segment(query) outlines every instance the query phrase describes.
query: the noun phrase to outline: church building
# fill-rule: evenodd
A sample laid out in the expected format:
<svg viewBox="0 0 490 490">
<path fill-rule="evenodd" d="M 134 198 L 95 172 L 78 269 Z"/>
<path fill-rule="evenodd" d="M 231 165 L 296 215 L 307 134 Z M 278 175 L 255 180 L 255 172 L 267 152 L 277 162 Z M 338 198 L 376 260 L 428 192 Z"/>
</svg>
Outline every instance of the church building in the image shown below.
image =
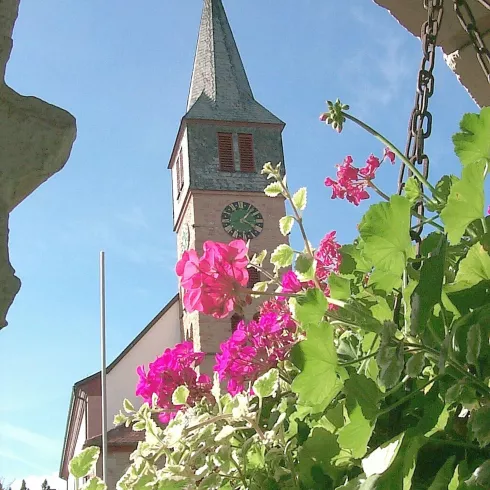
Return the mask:
<svg viewBox="0 0 490 490">
<path fill-rule="evenodd" d="M 168 166 L 172 177 L 173 224 L 177 239 L 178 259 L 186 249 L 191 248 L 201 252 L 205 240 L 225 242 L 235 239 L 250 240 L 250 255 L 263 249 L 272 250 L 287 239 L 280 234 L 278 222 L 285 213 L 284 198 L 267 198 L 263 192 L 267 182 L 261 171 L 263 164 L 270 161 L 274 163 L 283 162 L 282 132 L 285 124 L 255 100 L 221 0 L 204 0 L 204 4 L 186 112 L 181 121 Z M 206 359 L 200 369 L 210 374 L 219 345 L 229 336 L 241 317 L 235 315 L 221 321 L 195 312 L 189 313 L 183 308 L 180 291 L 107 368 L 107 427 L 113 427 L 113 420 L 126 397 L 137 407 L 141 402 L 134 393 L 138 379 L 136 366 L 149 364 L 166 349 L 184 340 L 193 340 L 195 349 L 206 353 Z M 84 483 L 75 481 L 68 473 L 68 462 L 86 446 L 101 445 L 101 380 L 100 372 L 75 383 L 73 387 L 60 466 L 60 477 L 67 480 L 67 490 L 74 490 Z M 121 426 L 109 429 L 106 484 L 113 490 L 129 464 L 129 455 L 145 434 Z M 249 286 L 261 279 L 259 271 L 251 269 Z M 257 305 L 252 305 L 246 315 L 250 320 Z"/>
</svg>

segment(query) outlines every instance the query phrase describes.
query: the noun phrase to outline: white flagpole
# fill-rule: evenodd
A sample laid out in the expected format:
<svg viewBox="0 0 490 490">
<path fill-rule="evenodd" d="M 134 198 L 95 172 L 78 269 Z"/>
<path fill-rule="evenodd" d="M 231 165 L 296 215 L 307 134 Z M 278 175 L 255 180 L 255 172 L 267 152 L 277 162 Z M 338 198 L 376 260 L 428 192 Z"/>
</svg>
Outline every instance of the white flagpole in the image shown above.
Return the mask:
<svg viewBox="0 0 490 490">
<path fill-rule="evenodd" d="M 105 332 L 106 328 L 105 301 L 105 254 L 102 250 L 100 253 L 100 324 L 101 346 L 101 387 L 102 409 L 102 479 L 106 482 L 107 474 L 107 406 L 106 383 L 106 337 Z"/>
</svg>

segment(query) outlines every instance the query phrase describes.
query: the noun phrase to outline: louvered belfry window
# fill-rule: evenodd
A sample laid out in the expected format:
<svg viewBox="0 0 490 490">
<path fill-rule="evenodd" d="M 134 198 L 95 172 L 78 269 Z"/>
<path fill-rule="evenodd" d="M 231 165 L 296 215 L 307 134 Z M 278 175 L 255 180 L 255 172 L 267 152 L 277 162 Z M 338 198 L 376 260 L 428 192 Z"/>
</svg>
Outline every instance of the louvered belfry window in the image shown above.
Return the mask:
<svg viewBox="0 0 490 490">
<path fill-rule="evenodd" d="M 260 281 L 260 272 L 256 269 L 257 268 L 252 267 L 248 268 L 249 277 L 247 287 L 249 288 L 253 288 L 253 287 L 256 283 Z"/>
<path fill-rule="evenodd" d="M 243 317 L 237 314 L 234 314 L 231 318 L 231 326 L 232 334 L 237 329 L 238 325 L 243 319 Z"/>
<path fill-rule="evenodd" d="M 255 164 L 254 153 L 253 136 L 250 134 L 238 134 L 238 143 L 240 158 L 240 171 L 245 172 L 255 172 Z"/>
<path fill-rule="evenodd" d="M 179 152 L 176 162 L 176 170 L 177 186 L 178 196 L 179 196 L 183 188 L 184 181 L 183 170 L 183 159 L 182 148 Z"/>
<path fill-rule="evenodd" d="M 235 170 L 234 165 L 233 138 L 232 133 L 218 133 L 218 143 L 219 165 L 221 171 L 225 171 L 232 172 Z"/>
</svg>

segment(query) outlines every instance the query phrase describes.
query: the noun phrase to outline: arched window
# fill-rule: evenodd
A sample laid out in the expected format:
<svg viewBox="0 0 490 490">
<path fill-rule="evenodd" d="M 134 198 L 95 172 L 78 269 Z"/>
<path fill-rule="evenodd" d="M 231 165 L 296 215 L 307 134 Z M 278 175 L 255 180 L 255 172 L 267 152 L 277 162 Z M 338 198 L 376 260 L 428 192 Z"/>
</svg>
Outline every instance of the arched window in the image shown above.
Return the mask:
<svg viewBox="0 0 490 490">
<path fill-rule="evenodd" d="M 238 325 L 243 319 L 243 317 L 237 314 L 234 314 L 231 318 L 231 328 L 232 332 L 236 332 L 234 331 L 237 329 Z"/>
<path fill-rule="evenodd" d="M 260 282 L 260 272 L 254 267 L 250 267 L 249 269 L 248 267 L 249 278 L 248 282 L 247 287 L 251 289 L 258 282 Z"/>
</svg>

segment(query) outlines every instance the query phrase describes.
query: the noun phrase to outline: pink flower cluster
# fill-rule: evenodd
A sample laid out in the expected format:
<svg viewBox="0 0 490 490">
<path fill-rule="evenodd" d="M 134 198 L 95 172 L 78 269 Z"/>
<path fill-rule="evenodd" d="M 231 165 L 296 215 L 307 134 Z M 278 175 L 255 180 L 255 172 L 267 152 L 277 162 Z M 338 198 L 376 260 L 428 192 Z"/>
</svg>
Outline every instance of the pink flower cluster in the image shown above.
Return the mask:
<svg viewBox="0 0 490 490">
<path fill-rule="evenodd" d="M 221 352 L 216 355 L 216 364 L 214 369 L 219 375 L 220 381 L 227 381 L 228 392 L 233 396 L 245 390 L 248 383 L 253 383 L 256 379 L 269 370 L 277 366 L 280 361 L 284 360 L 296 341 L 296 325 L 289 314 L 281 315 L 272 312 L 261 314 L 260 320 L 247 323 L 242 321 L 229 339 L 220 346 Z"/>
<path fill-rule="evenodd" d="M 352 165 L 353 161 L 352 157 L 348 156 L 344 159 L 343 163 L 337 166 L 337 181 L 327 177 L 325 181 L 325 186 L 332 188 L 332 199 L 338 198 L 342 199 L 346 198 L 350 202 L 358 206 L 362 200 L 368 199 L 370 196 L 366 189 L 369 185 L 370 181 L 374 179 L 377 170 L 386 158 L 393 164 L 395 160 L 395 155 L 392 150 L 386 147 L 382 160 L 373 155 L 369 156 L 364 167 L 360 169 Z"/>
<path fill-rule="evenodd" d="M 137 371 L 140 378 L 136 389 L 136 395 L 142 397 L 144 401 L 151 405 L 154 392 L 158 395 L 158 407 L 166 411 L 159 414 L 159 420 L 163 423 L 168 423 L 183 406 L 177 406 L 172 404 L 172 395 L 179 386 L 186 386 L 190 392 L 187 404 L 191 406 L 200 401 L 205 397 L 209 397 L 212 386 L 211 379 L 206 374 L 198 377 L 194 368 L 204 360 L 204 353 L 194 352 L 192 342 L 185 342 L 177 345 L 172 349 L 166 349 L 162 356 L 158 357 L 154 362 L 149 364 L 148 373 L 143 366 L 138 366 Z"/>
<path fill-rule="evenodd" d="M 338 273 L 341 264 L 342 258 L 340 251 L 341 245 L 336 240 L 336 232 L 332 231 L 325 236 L 321 241 L 318 248 L 315 252 L 315 258 L 317 262 L 316 271 L 316 275 L 321 284 L 326 282 L 331 273 Z"/>
<path fill-rule="evenodd" d="M 219 319 L 224 318 L 237 307 L 241 308 L 249 301 L 249 297 L 241 297 L 243 287 L 247 285 L 249 276 L 247 270 L 248 260 L 247 256 L 248 250 L 246 244 L 243 240 L 236 240 L 227 244 L 208 241 L 203 244 L 203 254 L 200 258 L 195 250 L 186 251 L 176 266 L 176 271 L 180 279 L 180 283 L 184 291 L 184 306 L 189 312 L 198 311 Z"/>
</svg>

